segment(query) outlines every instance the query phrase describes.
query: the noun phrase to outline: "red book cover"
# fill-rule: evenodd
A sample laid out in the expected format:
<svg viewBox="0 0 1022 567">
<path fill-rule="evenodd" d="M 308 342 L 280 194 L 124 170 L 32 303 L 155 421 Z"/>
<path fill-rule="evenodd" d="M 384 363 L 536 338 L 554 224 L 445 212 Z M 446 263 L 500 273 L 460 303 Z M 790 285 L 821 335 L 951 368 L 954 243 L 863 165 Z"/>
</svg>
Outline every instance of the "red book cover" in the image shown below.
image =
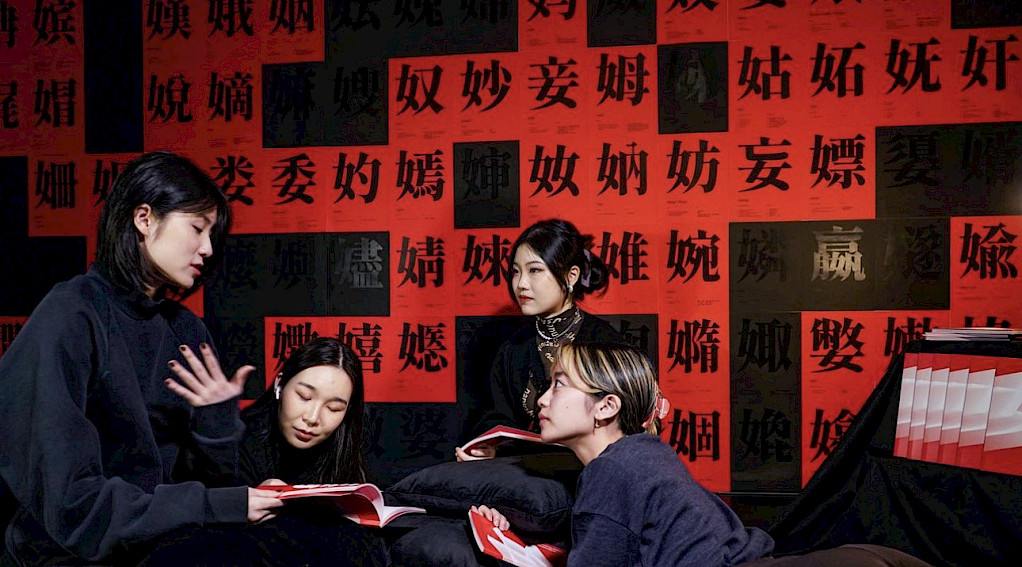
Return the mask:
<svg viewBox="0 0 1022 567">
<path fill-rule="evenodd" d="M 957 466 L 977 468 L 981 465 L 996 368 L 999 359 L 995 357 L 975 356 L 970 358 L 970 368 L 966 391 L 957 459 Z"/>
<path fill-rule="evenodd" d="M 933 361 L 922 443 L 923 447 L 922 460 L 930 462 L 938 462 L 939 450 L 942 427 L 942 422 L 946 401 L 946 396 L 950 370 L 950 354 L 934 354 Z"/>
<path fill-rule="evenodd" d="M 903 369 L 896 426 L 895 444 L 893 452 L 894 456 L 908 457 L 908 443 L 911 420 L 911 412 L 915 387 L 915 380 L 918 364 L 919 353 L 911 352 L 906 352 L 904 356 Z"/>
<path fill-rule="evenodd" d="M 941 423 L 941 434 L 938 455 L 938 462 L 953 465 L 957 464 L 957 453 L 962 423 L 962 415 L 965 402 L 966 390 L 969 373 L 968 357 L 954 354 L 950 356 L 950 368 L 944 410 Z"/>
<path fill-rule="evenodd" d="M 559 567 L 565 564 L 567 557 L 567 551 L 558 547 L 548 544 L 527 544 L 519 537 L 509 530 L 500 530 L 486 517 L 474 511 L 469 511 L 469 522 L 473 536 L 478 547 L 486 554 L 517 567 Z"/>
<path fill-rule="evenodd" d="M 423 508 L 404 506 L 385 506 L 381 491 L 376 485 L 367 484 L 321 484 L 261 486 L 260 489 L 277 491 L 281 500 L 312 498 L 318 498 L 339 510 L 343 516 L 361 525 L 373 527 L 382 527 L 397 517 L 410 513 L 426 513 Z"/>
<path fill-rule="evenodd" d="M 986 434 L 984 439 L 981 469 L 989 471 L 1022 476 L 1022 359 L 1010 358 L 1002 358 L 998 363 L 993 384 Z"/>
<path fill-rule="evenodd" d="M 540 434 L 528 431 L 501 425 L 494 427 L 466 443 L 462 448 L 466 452 L 472 449 L 483 447 L 495 447 L 504 443 L 515 440 L 532 442 L 543 443 Z"/>
<path fill-rule="evenodd" d="M 922 459 L 923 437 L 933 361 L 933 353 L 920 353 L 919 358 L 912 401 L 911 418 L 908 445 L 908 457 L 917 460 Z"/>
</svg>

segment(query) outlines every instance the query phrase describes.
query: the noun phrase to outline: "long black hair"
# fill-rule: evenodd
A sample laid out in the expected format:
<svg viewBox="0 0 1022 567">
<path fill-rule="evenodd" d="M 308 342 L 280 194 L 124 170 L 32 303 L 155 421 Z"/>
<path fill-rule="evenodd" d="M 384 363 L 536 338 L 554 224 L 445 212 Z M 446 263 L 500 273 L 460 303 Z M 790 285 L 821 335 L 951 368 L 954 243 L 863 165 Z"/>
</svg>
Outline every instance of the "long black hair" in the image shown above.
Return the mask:
<svg viewBox="0 0 1022 567">
<path fill-rule="evenodd" d="M 509 264 L 513 265 L 516 253 L 522 245 L 527 245 L 542 259 L 566 295 L 572 297 L 573 301 L 581 300 L 590 293 L 605 291 L 609 283 L 609 268 L 600 258 L 591 252 L 594 239 L 592 235 L 582 235 L 572 222 L 561 219 L 547 219 L 535 223 L 524 230 L 513 245 L 510 251 Z M 567 278 L 572 266 L 578 266 L 580 275 L 575 284 L 569 288 Z M 513 278 L 509 276 L 506 281 L 511 301 L 515 301 L 516 294 L 514 289 Z M 508 274 L 512 271 L 509 265 Z"/>
<path fill-rule="evenodd" d="M 308 482 L 327 483 L 364 483 L 366 478 L 363 449 L 365 413 L 364 384 L 361 361 L 351 348 L 335 338 L 317 336 L 293 351 L 284 363 L 275 382 L 282 391 L 287 383 L 303 370 L 318 366 L 328 366 L 339 368 L 349 376 L 352 382 L 352 392 L 343 421 L 335 431 L 317 447 L 310 449 L 318 456 L 303 476 Z M 280 429 L 279 418 L 280 401 L 273 386 L 258 398 L 243 414 L 247 423 L 256 420 L 267 427 L 258 434 L 264 435 L 271 461 L 271 475 L 275 477 L 280 473 L 282 467 L 281 458 L 290 448 Z"/>
<path fill-rule="evenodd" d="M 170 290 L 182 298 L 197 290 L 203 279 L 222 257 L 226 236 L 230 229 L 231 215 L 227 199 L 215 183 L 196 165 L 186 158 L 169 152 L 151 152 L 133 160 L 122 170 L 113 183 L 103 206 L 98 223 L 96 260 L 115 284 L 126 289 L 143 292 L 154 288 L 159 296 Z M 133 221 L 134 212 L 140 205 L 149 205 L 158 220 L 173 212 L 194 213 L 217 212 L 216 221 L 211 231 L 212 255 L 204 260 L 204 269 L 191 288 L 186 290 L 168 289 L 167 279 L 150 260 L 139 245 L 141 236 Z"/>
</svg>

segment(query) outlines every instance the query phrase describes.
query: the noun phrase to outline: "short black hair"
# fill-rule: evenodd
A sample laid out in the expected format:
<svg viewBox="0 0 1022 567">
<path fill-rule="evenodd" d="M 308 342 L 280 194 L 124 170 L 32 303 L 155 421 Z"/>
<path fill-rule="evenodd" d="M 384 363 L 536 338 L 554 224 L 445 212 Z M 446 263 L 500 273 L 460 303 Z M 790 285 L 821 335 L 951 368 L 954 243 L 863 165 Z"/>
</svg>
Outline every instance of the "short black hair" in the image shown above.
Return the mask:
<svg viewBox="0 0 1022 567">
<path fill-rule="evenodd" d="M 230 208 L 226 197 L 215 183 L 200 168 L 187 158 L 168 152 L 159 151 L 145 154 L 127 164 L 115 180 L 104 203 L 98 224 L 96 261 L 106 272 L 114 284 L 123 288 L 144 292 L 151 288 L 165 293 L 165 279 L 139 246 L 140 235 L 133 221 L 134 210 L 144 204 L 149 205 L 158 220 L 173 212 L 198 213 L 216 211 L 217 217 L 211 232 L 213 252 L 204 262 L 204 271 L 189 290 L 174 290 L 183 298 L 198 289 L 202 280 L 221 258 L 231 222 Z"/>
</svg>

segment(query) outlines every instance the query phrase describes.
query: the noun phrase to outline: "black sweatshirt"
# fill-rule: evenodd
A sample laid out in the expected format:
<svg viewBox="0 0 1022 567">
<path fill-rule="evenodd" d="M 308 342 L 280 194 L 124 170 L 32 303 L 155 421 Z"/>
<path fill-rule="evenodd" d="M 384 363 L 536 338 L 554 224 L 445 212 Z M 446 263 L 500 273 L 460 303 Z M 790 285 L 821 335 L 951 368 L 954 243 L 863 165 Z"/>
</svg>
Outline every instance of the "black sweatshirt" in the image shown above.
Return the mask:
<svg viewBox="0 0 1022 567">
<path fill-rule="evenodd" d="M 247 487 L 216 487 L 237 478 L 238 446 L 243 431 L 235 399 L 194 409 L 162 383 L 171 376 L 167 361 L 184 362 L 177 346 L 187 344 L 196 353 L 201 342 L 212 344 L 206 327 L 195 315 L 171 300 L 156 302 L 142 294 L 116 289 L 95 265 L 87 273 L 55 286 L 37 307 L 0 362 L 0 474 L 21 505 L 6 534 L 7 551 L 27 564 L 39 564 L 58 558 L 68 565 L 97 560 L 120 562 L 137 555 L 146 543 L 180 526 L 247 521 Z"/>
</svg>

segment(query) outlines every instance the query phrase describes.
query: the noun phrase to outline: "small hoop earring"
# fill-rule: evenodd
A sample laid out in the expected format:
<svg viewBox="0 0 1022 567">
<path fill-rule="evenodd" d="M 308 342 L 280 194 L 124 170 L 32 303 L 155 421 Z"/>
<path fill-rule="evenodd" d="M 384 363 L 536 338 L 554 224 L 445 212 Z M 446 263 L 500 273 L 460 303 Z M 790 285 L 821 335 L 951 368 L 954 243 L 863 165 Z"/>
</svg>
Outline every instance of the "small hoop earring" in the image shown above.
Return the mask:
<svg viewBox="0 0 1022 567">
<path fill-rule="evenodd" d="M 281 376 L 279 373 L 274 380 L 274 391 L 275 399 L 279 401 L 281 394 Z"/>
<path fill-rule="evenodd" d="M 600 424 L 598 418 L 594 418 L 594 429 L 596 429 L 600 428 Z"/>
<path fill-rule="evenodd" d="M 567 291 L 569 295 L 572 294 L 573 291 L 573 287 L 570 283 L 567 287 Z"/>
</svg>

